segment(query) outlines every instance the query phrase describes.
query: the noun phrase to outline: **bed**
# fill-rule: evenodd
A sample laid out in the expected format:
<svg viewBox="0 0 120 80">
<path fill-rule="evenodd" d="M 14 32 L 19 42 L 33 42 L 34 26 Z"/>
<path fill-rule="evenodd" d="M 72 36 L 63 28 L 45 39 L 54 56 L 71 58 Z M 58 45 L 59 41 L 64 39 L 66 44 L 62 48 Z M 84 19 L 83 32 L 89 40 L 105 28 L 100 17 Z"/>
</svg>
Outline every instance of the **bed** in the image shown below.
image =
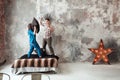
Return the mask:
<svg viewBox="0 0 120 80">
<path fill-rule="evenodd" d="M 51 72 L 56 73 L 57 72 L 58 62 L 59 57 L 52 55 L 46 55 L 48 56 L 45 55 L 41 58 L 38 57 L 37 54 L 33 54 L 32 53 L 31 58 L 27 58 L 27 54 L 24 55 L 18 59 L 14 61 L 11 68 L 12 68 L 12 73 L 17 74 L 29 73 L 34 72 Z"/>
</svg>

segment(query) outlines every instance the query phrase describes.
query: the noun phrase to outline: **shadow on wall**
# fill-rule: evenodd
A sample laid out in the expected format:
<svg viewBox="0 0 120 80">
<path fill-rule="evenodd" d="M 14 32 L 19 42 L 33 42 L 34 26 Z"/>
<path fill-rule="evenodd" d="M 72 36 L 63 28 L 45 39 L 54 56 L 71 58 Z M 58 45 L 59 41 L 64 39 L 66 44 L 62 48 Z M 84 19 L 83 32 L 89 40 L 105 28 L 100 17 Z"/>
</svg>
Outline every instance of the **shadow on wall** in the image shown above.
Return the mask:
<svg viewBox="0 0 120 80">
<path fill-rule="evenodd" d="M 117 40 L 113 39 L 107 39 L 105 40 L 108 42 L 104 43 L 104 47 L 107 49 L 108 48 L 114 49 L 113 50 L 108 56 L 110 63 L 115 63 L 120 61 L 119 59 L 120 57 L 120 47 L 117 43 Z M 91 53 L 92 54 L 88 59 L 87 61 L 92 62 L 95 56 L 95 55 Z M 101 59 L 100 63 L 104 63 Z M 103 40 L 103 42 L 104 42 L 104 41 Z M 99 63 L 99 62 L 98 61 L 98 63 Z"/>
<path fill-rule="evenodd" d="M 113 50 L 114 51 L 110 54 L 108 56 L 110 62 L 118 62 L 120 57 L 120 47 L 117 43 L 117 40 L 113 39 L 109 39 L 108 41 L 107 39 L 107 44 L 104 46 L 107 48 L 112 48 Z"/>
<path fill-rule="evenodd" d="M 80 60 L 80 56 L 82 55 L 81 52 L 81 48 L 80 50 L 81 45 L 76 42 L 67 42 L 66 40 L 62 40 L 62 36 L 58 35 L 60 36 L 58 36 L 54 35 L 53 39 L 54 38 L 53 40 L 54 44 L 53 42 L 54 46 L 56 46 L 54 49 L 57 54 L 58 52 L 57 56 L 58 55 L 60 59 L 58 60 L 61 62 L 74 62 L 78 60 Z"/>
</svg>

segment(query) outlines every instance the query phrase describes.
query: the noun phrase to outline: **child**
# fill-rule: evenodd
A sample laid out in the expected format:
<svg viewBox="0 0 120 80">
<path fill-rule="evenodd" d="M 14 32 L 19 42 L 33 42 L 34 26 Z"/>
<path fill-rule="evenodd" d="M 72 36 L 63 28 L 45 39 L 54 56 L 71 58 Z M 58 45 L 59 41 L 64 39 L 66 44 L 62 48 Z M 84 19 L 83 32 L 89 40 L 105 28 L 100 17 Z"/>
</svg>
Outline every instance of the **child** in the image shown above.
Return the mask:
<svg viewBox="0 0 120 80">
<path fill-rule="evenodd" d="M 41 24 L 44 28 L 44 32 L 43 41 L 43 46 L 42 44 L 43 48 L 43 52 L 44 50 L 45 52 L 46 48 L 47 43 L 51 54 L 54 55 L 54 51 L 52 47 L 52 34 L 54 30 L 54 28 L 52 26 L 49 18 L 45 18 L 45 25 L 43 25 L 41 19 L 40 20 L 40 26 Z"/>
<path fill-rule="evenodd" d="M 37 34 L 36 26 L 34 26 L 30 23 L 29 25 L 28 23 L 28 32 L 29 40 L 30 48 L 28 54 L 28 58 L 30 58 L 32 51 L 33 53 L 34 48 L 35 48 L 39 57 L 41 57 L 41 51 L 39 46 L 36 40 L 36 32 Z"/>
</svg>

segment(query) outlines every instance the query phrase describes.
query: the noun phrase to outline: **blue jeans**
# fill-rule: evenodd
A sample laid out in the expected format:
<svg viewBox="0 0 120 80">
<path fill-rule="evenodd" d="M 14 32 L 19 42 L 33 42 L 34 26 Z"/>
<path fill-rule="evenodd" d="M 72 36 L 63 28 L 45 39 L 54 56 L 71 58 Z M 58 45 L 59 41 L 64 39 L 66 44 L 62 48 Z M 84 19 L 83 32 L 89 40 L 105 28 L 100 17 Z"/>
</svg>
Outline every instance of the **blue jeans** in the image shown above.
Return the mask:
<svg viewBox="0 0 120 80">
<path fill-rule="evenodd" d="M 35 48 L 39 57 L 41 56 L 41 51 L 39 46 L 37 42 L 33 43 L 35 44 L 31 43 L 30 44 L 30 48 L 28 54 L 28 58 L 30 58 L 32 51 L 33 53 L 34 48 Z"/>
</svg>

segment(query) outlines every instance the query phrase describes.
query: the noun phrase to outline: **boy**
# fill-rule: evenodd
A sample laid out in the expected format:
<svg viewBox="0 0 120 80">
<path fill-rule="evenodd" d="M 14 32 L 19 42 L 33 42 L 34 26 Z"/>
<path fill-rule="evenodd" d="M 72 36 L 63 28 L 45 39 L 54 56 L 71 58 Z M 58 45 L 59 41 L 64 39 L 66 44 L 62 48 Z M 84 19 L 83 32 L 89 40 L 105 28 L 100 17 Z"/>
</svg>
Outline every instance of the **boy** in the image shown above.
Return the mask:
<svg viewBox="0 0 120 80">
<path fill-rule="evenodd" d="M 51 54 L 54 55 L 54 51 L 52 47 L 52 34 L 54 31 L 54 29 L 52 25 L 51 26 L 51 22 L 49 18 L 45 18 L 45 25 L 43 25 L 41 19 L 40 20 L 40 27 L 42 25 L 44 28 L 44 32 L 43 41 L 42 48 L 43 46 L 43 51 L 46 51 L 46 46 L 48 43 L 48 47 L 49 49 Z"/>
</svg>

